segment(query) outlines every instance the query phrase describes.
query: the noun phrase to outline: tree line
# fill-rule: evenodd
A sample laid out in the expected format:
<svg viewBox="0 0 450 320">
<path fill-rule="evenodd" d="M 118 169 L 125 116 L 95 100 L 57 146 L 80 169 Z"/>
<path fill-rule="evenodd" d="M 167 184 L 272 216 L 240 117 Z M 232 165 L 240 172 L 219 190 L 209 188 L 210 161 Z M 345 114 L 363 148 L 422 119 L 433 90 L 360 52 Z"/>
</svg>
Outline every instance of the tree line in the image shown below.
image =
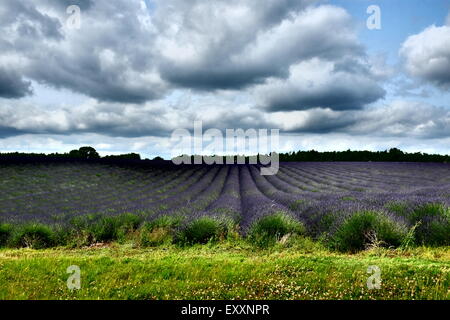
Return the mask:
<svg viewBox="0 0 450 320">
<path fill-rule="evenodd" d="M 78 149 L 72 150 L 67 153 L 52 153 L 48 154 L 42 153 L 22 153 L 16 152 L 4 153 L 0 153 L 0 160 L 12 161 L 17 160 L 66 160 L 64 159 L 73 160 L 97 160 L 101 159 L 112 160 L 141 160 L 141 156 L 137 153 L 133 153 L 117 155 L 109 155 L 101 157 L 94 147 L 86 146 Z"/>
<path fill-rule="evenodd" d="M 392 148 L 384 151 L 354 151 L 350 150 L 344 151 L 320 152 L 314 150 L 306 151 L 301 151 L 285 153 L 280 153 L 279 156 L 280 161 L 284 162 L 295 161 L 301 162 L 302 161 L 359 161 L 366 162 L 370 161 L 379 162 L 433 162 L 450 163 L 450 155 L 430 154 L 418 152 L 414 153 L 408 153 L 396 148 Z"/>
<path fill-rule="evenodd" d="M 354 151 L 350 150 L 342 151 L 333 151 L 321 152 L 314 150 L 279 153 L 279 162 L 313 162 L 318 161 L 329 162 L 333 161 L 340 162 L 352 161 L 365 162 L 371 161 L 376 162 L 431 162 L 450 163 L 450 155 L 430 154 L 418 152 L 414 153 L 408 153 L 396 148 L 392 148 L 384 151 Z M 7 153 L 0 153 L 0 160 L 6 161 L 23 160 L 58 160 L 62 159 L 85 160 L 97 160 L 102 159 L 115 161 L 130 160 L 141 160 L 141 156 L 136 153 L 132 153 L 117 155 L 109 155 L 102 157 L 99 154 L 93 147 L 86 146 L 66 153 L 52 153 L 48 154 L 40 153 L 21 153 L 17 152 Z M 245 163 L 249 163 L 250 156 L 245 156 Z M 162 157 L 157 157 L 152 160 L 163 161 Z M 194 156 L 191 156 L 193 164 Z M 223 156 L 224 164 L 226 162 Z"/>
</svg>

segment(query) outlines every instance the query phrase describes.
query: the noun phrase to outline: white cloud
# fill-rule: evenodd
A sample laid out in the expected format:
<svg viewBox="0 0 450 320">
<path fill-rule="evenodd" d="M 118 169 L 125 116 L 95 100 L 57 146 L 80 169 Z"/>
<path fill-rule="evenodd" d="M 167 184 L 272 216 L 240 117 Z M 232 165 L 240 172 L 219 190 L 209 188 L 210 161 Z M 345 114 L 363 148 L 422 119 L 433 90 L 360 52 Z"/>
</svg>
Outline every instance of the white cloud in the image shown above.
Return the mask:
<svg viewBox="0 0 450 320">
<path fill-rule="evenodd" d="M 450 111 L 448 108 L 440 107 L 417 101 L 406 101 L 398 100 L 384 106 L 371 108 L 361 115 L 349 131 L 360 133 L 370 133 L 381 136 L 391 136 L 418 138 L 424 139 L 450 137 Z"/>
<path fill-rule="evenodd" d="M 384 96 L 385 92 L 378 84 L 368 67 L 363 63 L 355 59 L 332 62 L 316 58 L 291 66 L 288 79 L 272 79 L 265 84 L 256 88 L 254 95 L 262 100 L 261 104 L 270 111 L 304 110 L 318 107 L 329 108 L 336 110 L 343 110 L 362 109 L 365 105 L 376 101 Z"/>
<path fill-rule="evenodd" d="M 142 105 L 98 102 L 94 99 L 89 99 L 78 105 L 56 108 L 40 107 L 24 101 L 16 101 L 0 100 L 0 129 L 0 136 L 4 137 L 28 133 L 43 134 L 59 134 L 64 135 L 88 133 L 96 133 L 112 137 L 169 136 L 173 130 L 180 128 L 192 129 L 195 120 L 202 120 L 205 128 L 213 127 L 223 129 L 230 128 L 249 127 L 258 128 L 271 126 L 270 122 L 266 121 L 264 114 L 244 102 L 236 104 L 235 100 L 231 97 L 216 95 L 194 95 L 191 101 L 186 101 L 182 98 L 186 95 L 181 94 L 178 100 L 174 97 L 163 100 L 148 102 Z M 184 116 L 179 116 L 181 111 Z"/>
<path fill-rule="evenodd" d="M 450 25 L 439 27 L 432 25 L 420 33 L 407 38 L 400 50 L 400 55 L 405 59 L 405 68 L 411 75 L 432 83 L 442 88 L 446 89 L 450 89 Z"/>
<path fill-rule="evenodd" d="M 448 108 L 440 107 L 416 101 L 397 100 L 385 105 L 372 106 L 362 110 L 354 111 L 336 111 L 329 109 L 315 109 L 292 112 L 282 112 L 274 113 L 271 118 L 274 124 L 286 132 L 299 133 L 297 134 L 311 133 L 326 134 L 335 133 L 352 134 L 360 136 L 395 138 L 404 138 L 427 139 L 446 138 L 450 137 L 450 111 Z"/>
</svg>

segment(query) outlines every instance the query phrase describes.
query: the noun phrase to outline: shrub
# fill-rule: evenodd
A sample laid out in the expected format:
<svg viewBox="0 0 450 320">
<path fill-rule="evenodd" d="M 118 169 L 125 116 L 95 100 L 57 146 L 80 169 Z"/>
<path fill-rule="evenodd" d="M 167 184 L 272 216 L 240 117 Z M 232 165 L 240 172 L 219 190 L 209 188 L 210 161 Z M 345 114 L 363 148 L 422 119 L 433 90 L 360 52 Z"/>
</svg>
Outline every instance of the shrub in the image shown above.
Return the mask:
<svg viewBox="0 0 450 320">
<path fill-rule="evenodd" d="M 178 228 L 182 220 L 182 218 L 174 216 L 162 216 L 150 222 L 146 222 L 139 230 L 139 237 L 138 242 L 140 246 L 145 247 L 151 247 L 160 245 L 164 244 L 168 244 L 172 242 L 175 232 L 176 228 Z"/>
<path fill-rule="evenodd" d="M 139 237 L 139 246 L 144 247 L 152 247 L 164 244 L 168 244 L 172 242 L 172 231 L 168 228 L 159 227 L 153 228 L 149 228 L 147 224 L 140 230 Z"/>
<path fill-rule="evenodd" d="M 357 252 L 371 246 L 397 247 L 401 245 L 407 234 L 407 230 L 384 215 L 376 212 L 362 212 L 354 214 L 350 217 L 339 226 L 338 229 L 331 238 L 331 246 L 339 251 L 350 252 Z"/>
<path fill-rule="evenodd" d="M 53 230 L 49 227 L 44 225 L 38 224 L 29 224 L 18 227 L 12 235 L 11 245 L 17 247 L 26 247 L 30 248 L 37 249 L 47 248 L 55 245 L 55 236 Z"/>
<path fill-rule="evenodd" d="M 209 217 L 202 217 L 187 224 L 179 233 L 177 240 L 182 243 L 189 244 L 201 243 L 202 244 L 212 241 L 218 240 L 220 236 L 226 234 L 227 230 L 226 224 L 216 219 Z"/>
<path fill-rule="evenodd" d="M 13 228 L 12 227 L 11 225 L 7 224 L 0 224 L 0 247 L 5 247 L 12 233 Z"/>
<path fill-rule="evenodd" d="M 66 235 L 64 236 L 63 234 L 62 238 L 64 238 L 66 244 L 72 247 L 81 247 L 90 244 L 94 242 L 93 236 L 89 230 L 90 226 L 95 220 L 94 216 L 90 215 L 75 217 L 71 219 L 69 225 L 61 229 L 63 233 L 65 229 Z"/>
<path fill-rule="evenodd" d="M 412 224 L 418 224 L 418 226 L 415 230 L 415 240 L 416 244 L 436 246 L 443 245 L 450 245 L 450 208 L 440 204 L 427 204 L 416 209 L 408 218 Z"/>
<path fill-rule="evenodd" d="M 320 218 L 316 232 L 319 236 L 324 235 L 326 235 L 328 231 L 332 228 L 333 225 L 336 221 L 336 215 L 334 215 L 330 213 L 331 214 L 325 214 Z"/>
<path fill-rule="evenodd" d="M 79 246 L 86 245 L 97 242 L 107 242 L 117 240 L 122 241 L 138 229 L 142 222 L 142 218 L 137 215 L 129 213 L 113 216 L 106 216 L 102 214 L 88 215 L 82 217 L 78 217 L 71 220 L 71 228 L 69 232 L 72 244 Z"/>
<path fill-rule="evenodd" d="M 117 239 L 118 229 L 118 219 L 115 217 L 100 217 L 96 222 L 89 226 L 89 232 L 92 236 L 93 242 L 106 242 L 111 241 Z"/>
<path fill-rule="evenodd" d="M 174 229 L 180 226 L 183 217 L 175 216 L 164 215 L 152 221 L 147 223 L 148 227 L 151 228 L 163 228 Z"/>
<path fill-rule="evenodd" d="M 127 230 L 132 231 L 138 229 L 142 222 L 142 217 L 139 216 L 134 214 L 128 213 L 126 213 L 119 216 L 118 216 L 120 223 L 121 226 Z"/>
<path fill-rule="evenodd" d="M 50 227 L 52 228 L 51 229 L 53 234 L 53 245 L 56 246 L 67 246 L 65 245 L 71 246 L 75 240 L 75 234 L 68 224 L 55 224 Z"/>
<path fill-rule="evenodd" d="M 249 238 L 252 242 L 261 247 L 266 247 L 274 244 L 278 241 L 284 236 L 288 234 L 304 234 L 305 230 L 304 226 L 299 222 L 295 220 L 291 217 L 283 213 L 277 213 L 275 214 L 266 216 L 262 218 L 256 222 L 251 226 L 249 234 Z"/>
<path fill-rule="evenodd" d="M 134 214 L 128 213 L 120 215 L 115 219 L 119 220 L 117 222 L 116 229 L 117 227 L 116 234 L 116 238 L 121 241 L 125 240 L 128 236 L 135 232 L 138 229 L 142 222 L 142 218 L 141 217 Z"/>
</svg>

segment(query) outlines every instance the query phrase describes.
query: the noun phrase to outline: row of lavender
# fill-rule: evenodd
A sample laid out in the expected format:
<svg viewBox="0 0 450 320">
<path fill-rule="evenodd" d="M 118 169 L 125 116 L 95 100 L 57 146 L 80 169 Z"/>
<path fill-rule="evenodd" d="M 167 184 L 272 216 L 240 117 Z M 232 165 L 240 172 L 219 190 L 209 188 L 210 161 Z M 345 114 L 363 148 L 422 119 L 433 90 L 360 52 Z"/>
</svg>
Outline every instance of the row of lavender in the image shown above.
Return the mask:
<svg viewBox="0 0 450 320">
<path fill-rule="evenodd" d="M 64 223 L 76 216 L 100 213 L 115 215 L 127 212 L 141 214 L 149 221 L 165 215 L 180 216 L 187 220 L 192 220 L 204 215 L 232 219 L 244 234 L 256 220 L 272 213 L 283 212 L 303 222 L 312 236 L 317 236 L 338 225 L 353 213 L 370 210 L 384 213 L 394 220 L 408 225 L 407 215 L 427 203 L 439 203 L 450 207 L 450 166 L 446 164 L 402 163 L 284 163 L 276 176 L 261 176 L 258 165 L 200 166 L 176 166 L 172 165 L 144 168 L 111 166 L 98 164 L 73 164 L 5 165 L 0 168 L 0 220 L 10 222 L 37 221 L 47 223 Z"/>
</svg>

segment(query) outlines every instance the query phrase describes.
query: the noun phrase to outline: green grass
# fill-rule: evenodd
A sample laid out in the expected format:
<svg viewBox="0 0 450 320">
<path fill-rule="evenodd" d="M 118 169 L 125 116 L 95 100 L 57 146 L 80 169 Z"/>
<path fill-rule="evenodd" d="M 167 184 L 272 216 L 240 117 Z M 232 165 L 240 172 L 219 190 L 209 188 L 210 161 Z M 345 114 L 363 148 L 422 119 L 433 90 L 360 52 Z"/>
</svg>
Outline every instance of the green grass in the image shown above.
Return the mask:
<svg viewBox="0 0 450 320">
<path fill-rule="evenodd" d="M 153 248 L 134 248 L 129 244 L 113 243 L 100 248 L 90 247 L 74 249 L 58 248 L 40 250 L 26 249 L 0 249 L 0 299 L 450 299 L 450 251 L 448 247 L 432 248 L 418 247 L 406 250 L 380 248 L 353 254 L 331 252 L 319 244 L 302 237 L 286 245 L 278 244 L 269 249 L 259 249 L 245 241 L 237 240 L 181 248 L 173 245 L 164 245 Z M 66 282 L 69 275 L 65 272 L 70 265 L 78 265 L 81 270 L 81 290 L 67 290 Z M 366 284 L 368 276 L 367 267 L 375 265 L 381 268 L 381 289 L 368 290 Z"/>
<path fill-rule="evenodd" d="M 336 233 L 333 235 L 332 246 L 339 251 L 350 252 L 355 252 L 363 250 L 366 247 L 375 246 L 398 247 L 402 244 L 408 234 L 406 226 L 402 226 L 388 218 L 388 217 L 376 212 L 371 212 L 369 211 L 356 213 L 348 218 L 338 229 Z"/>
<path fill-rule="evenodd" d="M 219 221 L 215 219 L 208 217 L 202 217 L 187 224 L 183 229 L 180 234 L 178 241 L 182 243 L 189 244 L 195 244 L 197 243 L 204 244 L 210 241 L 217 241 L 222 233 L 226 235 L 227 231 L 226 227 Z"/>
<path fill-rule="evenodd" d="M 266 216 L 256 221 L 250 228 L 249 235 L 250 241 L 260 247 L 269 247 L 273 245 L 284 237 L 286 236 L 304 234 L 305 232 L 305 228 L 302 224 L 291 217 L 281 212 Z"/>
</svg>

